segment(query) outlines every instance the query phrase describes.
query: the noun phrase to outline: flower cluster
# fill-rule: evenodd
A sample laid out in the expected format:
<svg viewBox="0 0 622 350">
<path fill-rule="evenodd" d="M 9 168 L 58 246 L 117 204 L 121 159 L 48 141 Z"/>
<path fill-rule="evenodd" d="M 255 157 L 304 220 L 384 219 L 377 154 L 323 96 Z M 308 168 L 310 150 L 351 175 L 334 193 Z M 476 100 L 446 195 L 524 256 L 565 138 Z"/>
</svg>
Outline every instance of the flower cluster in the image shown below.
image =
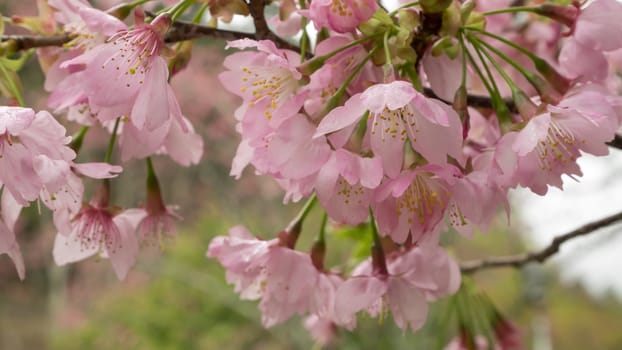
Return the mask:
<svg viewBox="0 0 622 350">
<path fill-rule="evenodd" d="M 428 301 L 456 292 L 461 277 L 457 265 L 438 244 L 438 236 L 450 227 L 469 237 L 476 228 L 486 231 L 499 208 L 504 208 L 509 216 L 508 190 L 521 186 L 543 196 L 551 186 L 562 188 L 562 175 L 581 176 L 577 160 L 584 153 L 600 156 L 608 153 L 606 142 L 613 139 L 622 119 L 620 98 L 606 89 L 607 64 L 594 65 L 591 56 L 606 61 L 606 52 L 622 48 L 620 36 L 608 35 L 622 6 L 614 0 L 597 0 L 583 6 L 546 5 L 514 9 L 491 1 L 408 4 L 390 14 L 368 1 L 313 1 L 310 7 L 297 12 L 331 35 L 317 45 L 313 58 L 300 57 L 298 53 L 276 47 L 273 42 L 246 39 L 230 42 L 228 47 L 244 50 L 227 56 L 220 79 L 227 90 L 243 99 L 235 115 L 241 139 L 230 173 L 238 178 L 245 167 L 252 164 L 257 174 L 270 175 L 285 191 L 285 202 L 315 196 L 328 217 L 337 225 L 371 225 L 379 243 L 384 239 L 391 244 L 375 244 L 370 253 L 372 257 L 350 271 L 317 269 L 317 252 L 303 253 L 277 239 L 263 242 L 239 227 L 212 241 L 207 255 L 218 259 L 242 298 L 259 299 L 266 327 L 298 314 L 309 314 L 309 328 L 318 331 L 321 342 L 335 326 L 353 328 L 359 310 L 374 316 L 390 310 L 398 327 L 416 330 L 425 322 Z M 538 32 L 557 31 L 556 41 L 566 35 L 560 47 L 551 44 L 548 36 L 531 36 L 522 47 L 505 33 L 513 28 L 513 12 L 528 11 L 554 21 L 534 20 L 529 29 Z M 489 93 L 491 104 L 487 110 L 468 107 L 469 94 Z M 436 35 L 419 47 L 415 39 L 423 37 L 436 20 L 443 21 Z M 416 71 L 420 56 L 422 71 Z"/>
<path fill-rule="evenodd" d="M 596 0 L 568 5 L 531 0 L 516 8 L 511 0 L 442 0 L 402 1 L 392 10 L 373 0 L 274 1 L 279 15 L 266 19 L 265 1 L 204 0 L 192 23 L 176 21 L 194 6 L 195 0 L 166 1 L 156 14 L 142 11 L 143 0 L 122 4 L 104 13 L 82 0 L 49 0 L 42 3 L 40 18 L 13 18 L 13 22 L 41 35 L 64 33 L 63 47 L 38 49 L 50 109 L 82 127 L 73 139 L 51 113 L 25 108 L 16 74 L 27 57 L 10 36 L 0 48 L 0 92 L 21 106 L 0 106 L 0 253 L 11 257 L 22 279 L 25 268 L 14 230 L 21 209 L 38 200 L 52 211 L 57 233 L 52 254 L 61 266 L 95 255 L 109 259 L 118 278 L 123 280 L 134 263 L 140 243 L 158 243 L 173 238 L 177 214 L 163 199 L 151 157 L 162 153 L 184 167 L 200 162 L 204 142 L 182 112 L 169 80 L 190 60 L 191 39 L 208 32 L 242 39 L 229 41 L 226 48 L 239 50 L 227 56 L 219 78 L 224 88 L 242 100 L 234 116 L 240 139 L 230 173 L 238 179 L 247 167 L 275 180 L 284 192 L 284 202 L 309 200 L 300 215 L 274 239 L 261 240 L 241 225 L 231 229 L 228 236 L 215 237 L 206 252 L 226 269 L 226 277 L 243 299 L 259 300 L 263 323 L 267 328 L 297 315 L 307 315 L 306 325 L 322 344 L 328 343 L 338 327 L 354 329 L 360 311 L 375 317 L 390 312 L 398 328 L 416 330 L 426 322 L 429 302 L 456 293 L 461 285 L 460 267 L 440 243 L 442 234 L 451 228 L 468 237 L 489 228 L 496 213 L 503 210 L 509 215 L 508 192 L 519 186 L 545 196 L 550 186 L 562 188 L 562 176 L 578 177 L 582 174 L 576 160 L 585 154 L 604 156 L 622 121 L 618 56 L 622 49 L 622 4 L 615 0 Z M 111 198 L 111 181 L 123 168 L 110 164 L 117 143 L 121 162 L 145 158 L 147 166 L 146 203 L 140 208 L 120 209 Z M 345 226 L 357 228 L 359 244 L 369 251 L 369 258 L 325 267 L 326 235 Z M 99 127 L 110 136 L 104 162 L 75 163 L 87 130 Z M 319 234 L 309 253 L 295 247 L 306 217 L 318 202 L 324 215 Z M 218 24 L 253 14 L 256 34 L 220 30 Z M 499 342 L 515 343 L 508 323 L 499 317 Z M 97 180 L 93 195 L 85 200 L 83 176 Z M 300 37 L 298 50 L 277 35 Z M 211 27 L 196 26 L 209 8 Z M 463 346 L 461 338 L 452 347 Z"/>
<path fill-rule="evenodd" d="M 57 234 L 53 250 L 54 261 L 60 265 L 75 262 L 93 255 L 109 258 L 119 279 L 124 279 L 135 260 L 140 242 L 160 242 L 173 236 L 178 216 L 162 200 L 159 184 L 149 157 L 158 154 L 166 154 L 179 164 L 186 166 L 198 163 L 203 149 L 202 139 L 183 115 L 169 82 L 168 56 L 174 53 L 163 41 L 171 22 L 170 15 L 165 13 L 147 23 L 140 8 L 135 9 L 134 24 L 131 28 L 116 17 L 91 7 L 87 2 L 79 0 L 49 0 L 49 22 L 61 24 L 64 32 L 71 33 L 72 39 L 63 49 L 41 50 L 39 56 L 47 72 L 45 86 L 50 93 L 48 104 L 57 113 L 65 113 L 68 119 L 84 126 L 74 139 L 67 135 L 65 129 L 50 112 L 20 107 L 0 107 L 0 186 L 2 190 L 2 219 L 0 223 L 0 253 L 7 253 L 15 262 L 20 278 L 24 278 L 25 268 L 15 236 L 14 229 L 21 208 L 39 200 L 52 211 Z M 140 208 L 122 210 L 111 203 L 109 179 L 117 176 L 123 168 L 109 164 L 117 139 L 120 146 L 121 160 L 125 162 L 133 158 L 148 158 L 147 202 Z M 87 131 L 100 125 L 112 134 L 104 162 L 74 163 Z M 90 200 L 84 198 L 84 187 L 81 176 L 102 180 Z"/>
</svg>

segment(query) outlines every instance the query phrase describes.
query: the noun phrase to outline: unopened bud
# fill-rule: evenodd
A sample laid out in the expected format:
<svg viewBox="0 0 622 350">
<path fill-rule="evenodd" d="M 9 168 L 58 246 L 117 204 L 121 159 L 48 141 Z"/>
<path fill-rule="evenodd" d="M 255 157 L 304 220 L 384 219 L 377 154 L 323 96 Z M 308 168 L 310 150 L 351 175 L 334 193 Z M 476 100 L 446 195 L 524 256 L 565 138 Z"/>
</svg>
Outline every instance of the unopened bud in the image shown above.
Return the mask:
<svg viewBox="0 0 622 350">
<path fill-rule="evenodd" d="M 131 3 L 121 3 L 107 10 L 106 13 L 117 18 L 121 20 L 123 20 L 129 16 L 132 11 L 136 6 L 135 4 Z"/>
<path fill-rule="evenodd" d="M 538 92 L 541 97 L 542 101 L 552 104 L 557 104 L 561 100 L 562 96 L 550 83 L 543 79 L 539 76 L 534 74 L 528 74 L 526 77 Z"/>
<path fill-rule="evenodd" d="M 454 98 L 452 107 L 456 111 L 460 118 L 462 122 L 463 130 L 463 139 L 467 138 L 470 126 L 470 116 L 468 112 L 468 102 L 467 98 L 468 96 L 466 87 L 463 85 L 461 85 L 456 92 Z"/>
<path fill-rule="evenodd" d="M 442 12 L 450 6 L 453 1 L 454 0 L 421 0 L 420 3 L 424 13 L 438 13 Z"/>
<path fill-rule="evenodd" d="M 443 11 L 442 16 L 442 24 L 441 33 L 445 35 L 453 36 L 455 37 L 462 25 L 461 14 L 460 8 L 458 3 L 454 2 Z"/>
<path fill-rule="evenodd" d="M 527 121 L 531 119 L 536 113 L 537 107 L 525 93 L 521 90 L 515 87 L 512 91 L 512 98 L 515 105 L 517 109 L 523 120 Z"/>
<path fill-rule="evenodd" d="M 392 19 L 385 10 L 379 9 L 370 19 L 360 24 L 358 28 L 363 34 L 367 36 L 371 36 L 379 33 L 383 33 L 390 29 L 394 24 Z"/>
<path fill-rule="evenodd" d="M 573 3 L 572 5 L 564 6 L 548 4 L 544 4 L 536 9 L 536 13 L 542 16 L 548 17 L 569 27 L 569 28 L 573 28 L 575 24 L 580 11 L 579 5 Z"/>
<path fill-rule="evenodd" d="M 313 264 L 316 268 L 317 270 L 322 271 L 324 268 L 324 259 L 326 250 L 326 246 L 325 242 L 321 240 L 316 240 L 318 241 L 315 241 L 311 249 L 311 259 Z"/>
<path fill-rule="evenodd" d="M 470 16 L 473 10 L 475 9 L 476 5 L 474 1 L 472 0 L 465 0 L 460 6 L 460 10 L 462 23 L 466 23 L 467 20 Z"/>
<path fill-rule="evenodd" d="M 192 41 L 189 40 L 181 42 L 179 47 L 175 50 L 174 55 L 169 62 L 170 74 L 172 76 L 178 73 L 182 70 L 186 68 L 191 59 L 192 45 Z"/>
<path fill-rule="evenodd" d="M 566 93 L 570 87 L 572 81 L 562 75 L 552 66 L 545 60 L 539 59 L 541 60 L 534 60 L 534 64 L 537 70 L 548 82 L 552 84 L 555 89 L 562 95 Z"/>
</svg>

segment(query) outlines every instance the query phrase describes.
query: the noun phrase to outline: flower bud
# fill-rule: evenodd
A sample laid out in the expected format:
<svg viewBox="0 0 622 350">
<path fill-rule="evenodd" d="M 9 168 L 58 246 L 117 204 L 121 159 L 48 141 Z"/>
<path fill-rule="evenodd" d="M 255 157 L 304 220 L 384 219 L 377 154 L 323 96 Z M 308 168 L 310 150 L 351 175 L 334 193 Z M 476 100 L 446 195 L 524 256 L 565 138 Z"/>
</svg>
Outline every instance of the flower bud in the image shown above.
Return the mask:
<svg viewBox="0 0 622 350">
<path fill-rule="evenodd" d="M 525 93 L 521 90 L 517 88 L 512 88 L 512 98 L 515 105 L 518 111 L 522 118 L 526 121 L 531 119 L 536 113 L 537 107 Z"/>
<path fill-rule="evenodd" d="M 453 1 L 454 0 L 421 0 L 420 3 L 424 13 L 438 13 L 442 12 L 450 6 Z"/>
<path fill-rule="evenodd" d="M 534 74 L 528 74 L 526 77 L 529 81 L 532 86 L 536 89 L 541 97 L 542 101 L 552 104 L 557 104 L 561 100 L 562 96 L 550 83 L 543 79 L 539 76 Z"/>
<path fill-rule="evenodd" d="M 174 55 L 169 62 L 170 72 L 171 76 L 172 76 L 178 73 L 182 70 L 186 68 L 191 58 L 192 44 L 191 40 L 181 42 L 179 47 L 174 51 Z"/>
<path fill-rule="evenodd" d="M 555 89 L 562 95 L 566 93 L 570 87 L 572 81 L 562 75 L 552 66 L 545 60 L 534 60 L 534 64 L 537 70 L 548 82 L 552 84 Z"/>
<path fill-rule="evenodd" d="M 324 260 L 326 249 L 326 243 L 322 240 L 316 240 L 313 245 L 311 249 L 311 258 L 312 262 L 316 269 L 320 271 L 324 270 Z"/>
<path fill-rule="evenodd" d="M 580 6 L 576 2 L 571 5 L 564 6 L 549 4 L 544 4 L 536 9 L 536 13 L 542 16 L 548 17 L 569 27 L 569 28 L 573 28 L 580 11 Z"/>
</svg>

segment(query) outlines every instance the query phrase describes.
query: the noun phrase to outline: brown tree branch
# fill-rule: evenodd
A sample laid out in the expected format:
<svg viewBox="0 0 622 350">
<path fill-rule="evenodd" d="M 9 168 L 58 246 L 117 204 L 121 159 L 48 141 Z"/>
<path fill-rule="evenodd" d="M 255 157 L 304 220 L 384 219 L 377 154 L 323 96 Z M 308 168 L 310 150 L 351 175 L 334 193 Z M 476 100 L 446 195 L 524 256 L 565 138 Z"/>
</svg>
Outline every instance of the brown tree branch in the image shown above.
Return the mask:
<svg viewBox="0 0 622 350">
<path fill-rule="evenodd" d="M 251 0 L 249 9 L 254 19 L 256 33 L 251 33 L 219 29 L 202 25 L 181 21 L 174 21 L 165 37 L 166 43 L 172 43 L 204 37 L 216 38 L 226 40 L 234 40 L 246 38 L 258 40 L 272 40 L 279 48 L 299 51 L 299 47 L 290 43 L 274 34 L 269 28 L 266 21 L 264 11 L 266 4 L 266 0 Z M 51 46 L 61 46 L 71 41 L 72 37 L 69 33 L 51 36 L 37 35 L 0 35 L 0 42 L 12 42 L 11 50 L 18 51 Z M 467 102 L 469 106 L 477 108 L 492 108 L 491 100 L 488 96 L 474 95 L 468 95 Z M 606 144 L 613 148 L 622 149 L 622 137 L 616 134 L 614 139 Z M 511 99 L 506 99 L 505 102 L 511 112 L 517 113 L 516 107 Z M 429 88 L 424 88 L 424 94 L 430 97 L 441 99 Z M 444 101 L 450 105 L 452 101 Z"/>
<path fill-rule="evenodd" d="M 172 23 L 171 27 L 165 36 L 166 43 L 172 43 L 204 37 L 216 38 L 226 40 L 234 40 L 246 38 L 261 40 L 265 39 L 274 41 L 278 47 L 297 51 L 298 47 L 277 36 L 269 30 L 266 22 L 265 27 L 260 23 L 265 21 L 265 16 L 262 21 L 258 23 L 260 30 L 255 33 L 251 33 L 219 29 L 202 25 L 181 21 L 176 21 Z M 18 51 L 51 46 L 61 46 L 72 40 L 71 34 L 60 34 L 51 36 L 39 35 L 4 35 L 0 36 L 0 42 L 12 42 L 15 46 L 11 49 Z"/>
<path fill-rule="evenodd" d="M 513 267 L 518 268 L 529 263 L 534 262 L 543 263 L 559 251 L 562 244 L 569 240 L 596 232 L 600 229 L 622 220 L 622 212 L 618 213 L 590 223 L 580 227 L 568 233 L 555 237 L 550 245 L 538 251 L 509 256 L 491 257 L 478 260 L 466 261 L 460 264 L 461 271 L 466 274 L 473 273 L 483 269 L 506 267 Z"/>
<path fill-rule="evenodd" d="M 54 46 L 61 46 L 67 43 L 72 40 L 71 35 L 67 34 L 62 34 L 60 35 L 45 36 L 41 35 L 4 35 L 0 36 L 0 42 L 4 43 L 7 42 L 12 42 L 14 46 L 10 48 L 15 51 L 20 51 L 27 50 L 32 48 L 36 48 Z"/>
</svg>

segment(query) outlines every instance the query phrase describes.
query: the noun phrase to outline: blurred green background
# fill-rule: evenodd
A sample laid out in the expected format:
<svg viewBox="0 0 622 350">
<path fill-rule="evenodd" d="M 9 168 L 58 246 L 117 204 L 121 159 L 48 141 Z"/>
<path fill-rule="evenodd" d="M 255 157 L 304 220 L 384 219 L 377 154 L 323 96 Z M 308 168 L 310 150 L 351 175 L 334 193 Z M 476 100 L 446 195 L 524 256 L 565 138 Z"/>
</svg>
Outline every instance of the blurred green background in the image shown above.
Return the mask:
<svg viewBox="0 0 622 350">
<path fill-rule="evenodd" d="M 24 211 L 18 224 L 17 235 L 27 264 L 27 279 L 20 283 L 8 256 L 0 256 L 0 349 L 16 350 L 45 349 L 308 349 L 317 348 L 298 318 L 267 330 L 262 327 L 256 302 L 240 301 L 224 280 L 224 272 L 216 262 L 205 257 L 207 246 L 214 235 L 225 234 L 229 227 L 240 223 L 267 239 L 286 226 L 301 204 L 284 206 L 277 186 L 267 178 L 256 177 L 248 170 L 239 182 L 228 176 L 229 166 L 238 142 L 232 116 L 237 100 L 224 92 L 216 78 L 224 56 L 223 42 L 200 40 L 195 43 L 191 65 L 172 80 L 183 109 L 205 139 L 205 155 L 199 167 L 181 168 L 165 157 L 156 157 L 155 165 L 168 204 L 178 204 L 183 217 L 176 240 L 161 251 L 156 247 L 143 247 L 135 267 L 123 283 L 116 280 L 108 261 L 93 259 L 67 267 L 55 267 L 50 251 L 55 234 L 48 212 L 34 205 Z M 593 298 L 579 285 L 561 285 L 554 264 L 517 269 L 483 271 L 475 276 L 476 284 L 489 296 L 506 317 L 516 322 L 522 332 L 526 348 L 535 350 L 560 349 L 622 349 L 622 303 L 614 294 Z M 414 334 L 397 329 L 389 316 L 384 322 L 362 317 L 355 332 L 341 331 L 330 349 L 433 349 L 453 338 L 441 323 L 441 302 L 434 306 L 425 328 Z M 521 252 L 529 247 L 516 232 L 497 229 L 469 240 L 450 232 L 444 238 L 454 256 L 464 259 Z M 144 199 L 144 164 L 139 160 L 126 165 L 124 173 L 113 183 L 115 204 L 128 207 L 138 206 Z M 33 57 L 22 75 L 27 104 L 45 109 L 45 95 L 41 89 L 43 76 Z M 329 237 L 329 263 L 351 261 L 354 241 L 344 235 Z M 106 133 L 101 130 L 89 131 L 80 160 L 102 160 Z M 18 1 L 0 1 L 0 11 L 4 14 L 36 14 L 35 0 Z M 319 213 L 315 211 L 304 229 L 301 247 L 306 248 L 315 235 Z M 505 227 L 505 221 L 500 217 L 498 227 Z M 67 125 L 71 132 L 78 128 L 74 125 Z M 521 230 L 515 221 L 514 230 Z"/>
</svg>

